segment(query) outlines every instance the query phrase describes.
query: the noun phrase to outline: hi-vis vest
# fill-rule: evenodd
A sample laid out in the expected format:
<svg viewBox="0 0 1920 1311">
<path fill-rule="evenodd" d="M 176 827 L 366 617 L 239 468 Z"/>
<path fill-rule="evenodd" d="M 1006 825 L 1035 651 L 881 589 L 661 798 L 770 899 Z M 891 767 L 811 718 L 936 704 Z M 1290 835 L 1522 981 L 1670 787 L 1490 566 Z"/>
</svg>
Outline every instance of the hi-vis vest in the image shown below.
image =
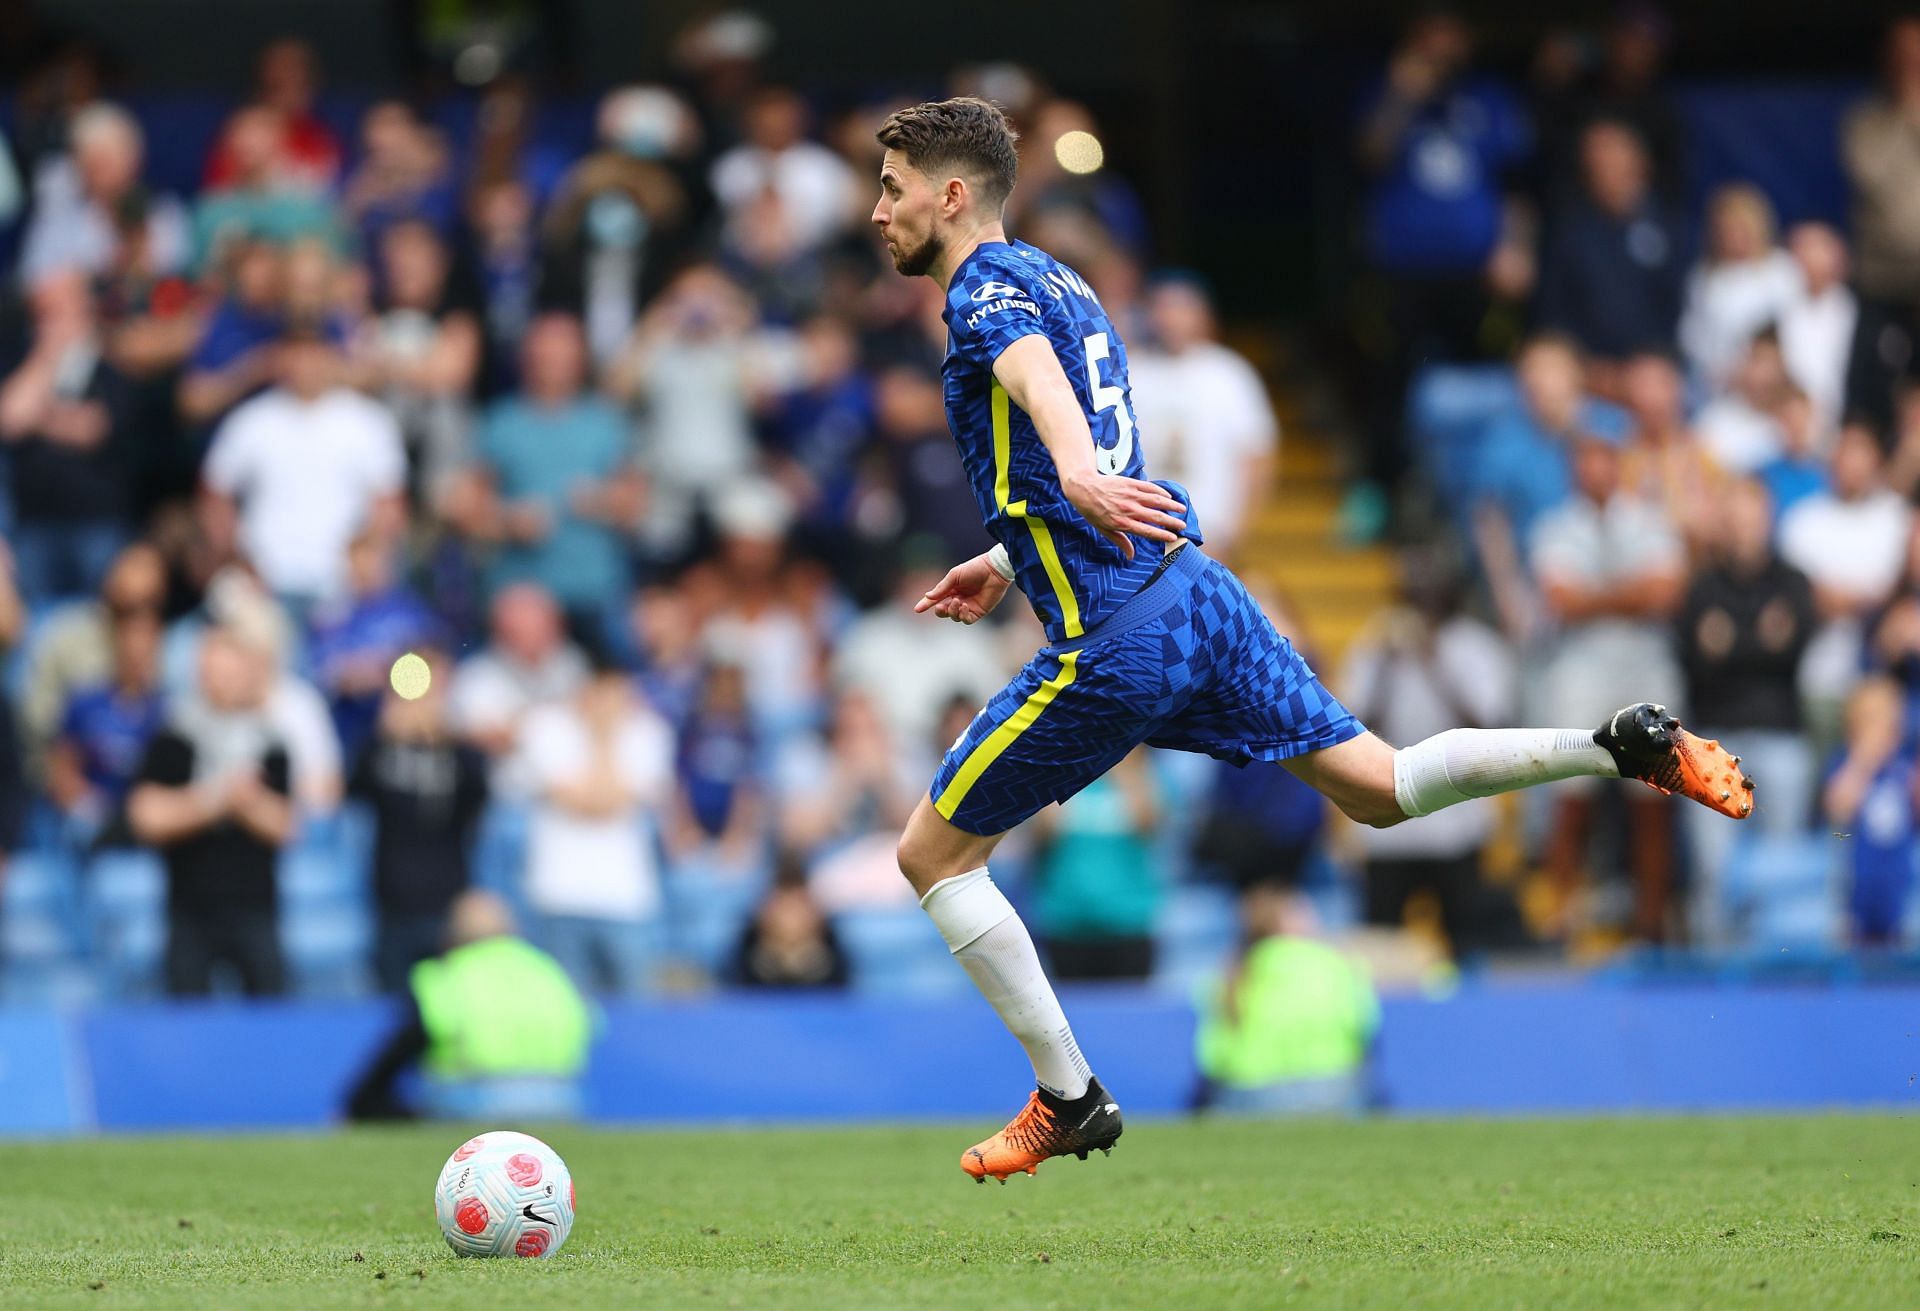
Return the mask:
<svg viewBox="0 0 1920 1311">
<path fill-rule="evenodd" d="M 549 956 L 516 937 L 501 936 L 459 947 L 440 958 L 422 961 L 412 969 L 410 983 L 429 1042 L 421 1067 L 430 1078 L 455 1079 L 521 1075 L 575 1077 L 584 1069 L 591 1037 L 591 1021 L 587 1004 L 559 964 Z"/>
</svg>

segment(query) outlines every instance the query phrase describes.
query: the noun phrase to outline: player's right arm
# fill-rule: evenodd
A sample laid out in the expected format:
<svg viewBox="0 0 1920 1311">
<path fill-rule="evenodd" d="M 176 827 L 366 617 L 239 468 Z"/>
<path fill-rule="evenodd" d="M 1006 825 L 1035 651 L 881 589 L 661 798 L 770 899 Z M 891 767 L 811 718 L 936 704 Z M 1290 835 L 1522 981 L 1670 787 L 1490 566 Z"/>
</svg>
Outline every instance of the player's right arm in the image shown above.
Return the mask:
<svg viewBox="0 0 1920 1311">
<path fill-rule="evenodd" d="M 1116 474 L 1099 474 L 1094 461 L 1095 445 L 1082 404 L 1046 336 L 1034 332 L 1011 342 L 994 360 L 992 371 L 1010 399 L 1028 415 L 1054 463 L 1066 499 L 1130 560 L 1134 554 L 1131 535 L 1172 543 L 1184 527 L 1185 507 L 1158 484 Z"/>
</svg>

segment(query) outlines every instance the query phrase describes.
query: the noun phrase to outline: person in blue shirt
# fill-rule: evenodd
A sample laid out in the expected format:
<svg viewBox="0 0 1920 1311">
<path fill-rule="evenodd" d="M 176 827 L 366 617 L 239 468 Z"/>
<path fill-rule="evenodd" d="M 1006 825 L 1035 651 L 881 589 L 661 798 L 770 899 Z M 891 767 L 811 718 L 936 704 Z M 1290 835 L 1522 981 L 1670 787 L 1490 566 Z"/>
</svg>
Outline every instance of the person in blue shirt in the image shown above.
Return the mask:
<svg viewBox="0 0 1920 1311">
<path fill-rule="evenodd" d="M 1643 702 L 1620 710 L 1598 729 L 1454 729 L 1397 751 L 1369 732 L 1327 690 L 1227 568 L 1209 558 L 1185 489 L 1150 480 L 1129 393 L 1126 347 L 1093 290 L 1078 273 L 1032 245 L 1009 239 L 1001 216 L 1017 175 L 1015 136 L 998 106 L 964 96 L 897 110 L 879 129 L 881 194 L 871 216 L 899 273 L 930 278 L 944 291 L 949 345 L 943 368 L 947 417 L 993 548 L 951 569 L 915 610 L 966 624 L 984 618 L 1017 582 L 1045 629 L 1047 644 L 978 715 L 949 750 L 899 841 L 899 865 L 952 952 L 1032 1061 L 1037 1087 L 1007 1128 L 962 1153 L 961 1166 L 975 1180 L 1032 1172 L 1048 1157 L 1110 1149 L 1121 1133 L 1120 1110 L 1082 1055 L 1023 921 L 989 876 L 986 862 L 1004 835 L 1048 804 L 1069 799 L 1145 742 L 1247 764 L 1281 762 L 1357 821 L 1382 828 L 1473 798 L 1574 776 L 1635 777 L 1741 818 L 1752 810 L 1751 785 L 1719 747 L 1688 735 L 1662 707 Z"/>
<path fill-rule="evenodd" d="M 395 659 L 405 653 L 446 643 L 445 627 L 419 594 L 395 579 L 385 535 L 368 527 L 357 534 L 348 547 L 348 595 L 319 605 L 311 615 L 307 655 L 318 683 L 327 696 L 344 759 L 353 761 L 371 740 Z"/>
<path fill-rule="evenodd" d="M 150 742 L 165 724 L 165 705 L 159 681 L 159 655 L 163 624 L 157 604 L 111 604 L 108 611 L 112 674 L 106 682 L 77 689 L 68 700 L 48 756 L 47 792 L 67 823 L 68 833 L 78 846 L 127 845 L 132 839 L 125 826 L 124 806 Z"/>
<path fill-rule="evenodd" d="M 1830 767 L 1823 800 L 1826 819 L 1848 837 L 1851 870 L 1848 909 L 1853 941 L 1863 945 L 1893 945 L 1901 942 L 1914 880 L 1914 842 L 1917 828 L 1916 789 L 1920 776 L 1908 712 L 1899 683 L 1883 676 L 1863 679 L 1850 698 L 1847 710 L 1847 742 Z"/>
</svg>

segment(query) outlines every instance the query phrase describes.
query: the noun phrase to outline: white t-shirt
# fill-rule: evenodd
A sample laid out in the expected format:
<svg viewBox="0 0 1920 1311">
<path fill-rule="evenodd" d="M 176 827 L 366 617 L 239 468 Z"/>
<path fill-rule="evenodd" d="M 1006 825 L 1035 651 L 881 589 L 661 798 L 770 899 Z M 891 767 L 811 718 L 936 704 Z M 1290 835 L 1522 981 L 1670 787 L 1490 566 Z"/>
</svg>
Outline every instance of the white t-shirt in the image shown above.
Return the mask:
<svg viewBox="0 0 1920 1311">
<path fill-rule="evenodd" d="M 942 749 L 948 744 L 932 740 L 937 721 L 950 701 L 958 696 L 977 706 L 984 705 L 1012 673 L 990 627 L 927 622 L 927 615 L 915 615 L 904 605 L 891 602 L 863 615 L 838 643 L 833 653 L 832 680 L 837 688 L 862 690 L 873 698 L 900 748 L 910 751 Z"/>
<path fill-rule="evenodd" d="M 577 649 L 568 644 L 557 649 L 538 665 L 525 666 L 490 648 L 458 665 L 448 691 L 448 720 L 462 735 L 510 728 L 534 707 L 561 702 L 577 691 L 587 677 L 587 661 Z M 490 784 L 496 796 L 510 800 L 525 799 L 531 788 L 521 757 L 511 752 L 495 763 Z"/>
<path fill-rule="evenodd" d="M 817 143 L 804 140 L 775 154 L 745 143 L 729 150 L 714 163 L 710 178 L 713 190 L 732 222 L 770 186 L 779 199 L 784 222 L 796 247 L 813 250 L 846 226 L 853 215 L 858 183 L 851 169 L 835 152 Z"/>
<path fill-rule="evenodd" d="M 209 487 L 240 502 L 240 546 L 276 593 L 328 598 L 344 585 L 346 548 L 376 499 L 402 490 L 407 464 L 397 423 L 385 405 L 341 387 L 305 404 L 279 388 L 239 405 L 219 427 L 206 459 L 204 477 Z"/>
<path fill-rule="evenodd" d="M 1836 429 L 1842 420 L 1848 369 L 1858 317 L 1858 304 L 1853 292 L 1844 285 L 1833 286 L 1816 298 L 1801 292 L 1784 310 L 1778 322 L 1780 341 L 1787 370 L 1792 380 L 1805 390 L 1827 429 Z"/>
<path fill-rule="evenodd" d="M 1713 267 L 1699 265 L 1689 276 L 1679 335 L 1683 351 L 1695 375 L 1715 387 L 1723 385 L 1757 331 L 1778 319 L 1787 306 L 1801 294 L 1803 282 L 1798 266 L 1784 250 L 1776 249 L 1759 259 Z"/>
<path fill-rule="evenodd" d="M 321 811 L 338 804 L 342 779 L 342 749 L 324 696 L 309 682 L 290 674 L 281 674 L 271 691 L 266 705 L 267 716 L 287 746 L 295 799 L 310 810 Z"/>
<path fill-rule="evenodd" d="M 1736 396 L 1721 396 L 1703 407 L 1694 423 L 1695 438 L 1720 469 L 1740 477 L 1754 473 L 1784 452 L 1784 434 L 1778 422 L 1770 415 L 1753 407 L 1743 398 Z"/>
<path fill-rule="evenodd" d="M 1242 471 L 1246 459 L 1278 450 L 1278 426 L 1258 372 L 1241 356 L 1219 343 L 1203 343 L 1175 356 L 1146 348 L 1132 354 L 1129 361 L 1130 399 L 1150 456 L 1151 475 L 1183 483 L 1191 494 L 1203 534 L 1224 544 L 1237 538 L 1249 501 L 1259 490 L 1245 486 Z"/>
<path fill-rule="evenodd" d="M 1912 515 L 1909 505 L 1895 492 L 1886 489 L 1856 502 L 1843 501 L 1825 492 L 1798 501 L 1782 519 L 1779 535 L 1781 557 L 1804 572 L 1814 584 L 1883 599 L 1891 595 L 1904 572 Z M 1813 639 L 1800 665 L 1799 682 L 1803 695 L 1820 700 L 1841 697 L 1858 677 L 1863 628 L 1858 618 L 1840 617 L 1827 621 Z"/>
<path fill-rule="evenodd" d="M 615 731 L 611 764 L 632 803 L 627 811 L 607 819 L 584 819 L 544 800 L 546 790 L 579 777 L 590 766 L 595 754 L 588 728 L 571 705 L 542 706 L 529 714 L 523 726 L 519 749 L 528 775 L 542 799 L 535 804 L 528 839 L 526 895 L 529 905 L 541 913 L 639 921 L 658 913 L 661 896 L 648 819 L 672 786 L 673 746 L 671 731 L 655 713 L 638 706 Z"/>
<path fill-rule="evenodd" d="M 1484 623 L 1460 616 L 1443 624 L 1435 634 L 1431 654 L 1423 660 L 1392 652 L 1378 642 L 1362 642 L 1349 653 L 1339 684 L 1340 695 L 1348 706 L 1378 710 L 1370 726 L 1389 741 L 1410 744 L 1463 724 L 1456 706 L 1468 712 L 1476 726 L 1497 727 L 1511 722 L 1515 692 L 1514 658 L 1503 639 Z M 1498 816 L 1493 801 L 1482 797 L 1446 808 L 1425 817 L 1385 829 L 1358 827 L 1360 846 L 1370 857 L 1387 859 L 1454 858 L 1471 852 L 1488 841 Z"/>
</svg>

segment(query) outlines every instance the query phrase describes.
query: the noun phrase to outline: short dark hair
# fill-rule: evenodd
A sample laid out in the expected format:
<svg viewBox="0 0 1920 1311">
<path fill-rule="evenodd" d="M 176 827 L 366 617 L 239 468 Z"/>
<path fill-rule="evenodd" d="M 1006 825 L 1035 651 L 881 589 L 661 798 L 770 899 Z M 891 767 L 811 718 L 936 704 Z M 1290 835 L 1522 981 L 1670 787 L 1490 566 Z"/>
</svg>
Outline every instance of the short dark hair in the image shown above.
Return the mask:
<svg viewBox="0 0 1920 1311">
<path fill-rule="evenodd" d="M 1004 205 L 1016 182 L 1018 161 L 1015 146 L 1018 136 L 998 104 L 976 97 L 964 96 L 941 101 L 925 102 L 891 113 L 876 133 L 877 140 L 887 149 L 899 151 L 914 168 L 929 174 L 951 170 L 966 177 L 993 207 Z"/>
</svg>

